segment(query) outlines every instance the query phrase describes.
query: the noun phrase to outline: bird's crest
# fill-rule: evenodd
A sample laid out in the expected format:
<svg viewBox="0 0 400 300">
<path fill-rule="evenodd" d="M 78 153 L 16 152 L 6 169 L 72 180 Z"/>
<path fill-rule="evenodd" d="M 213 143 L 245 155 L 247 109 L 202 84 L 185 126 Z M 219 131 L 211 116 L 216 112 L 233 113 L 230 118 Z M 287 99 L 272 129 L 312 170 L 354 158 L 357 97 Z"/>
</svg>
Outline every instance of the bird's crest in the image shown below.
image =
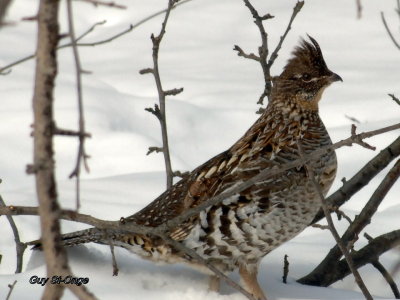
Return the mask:
<svg viewBox="0 0 400 300">
<path fill-rule="evenodd" d="M 324 59 L 319 45 L 315 39 L 308 35 L 309 41 L 302 39 L 300 45 L 296 47 L 292 54 L 293 56 L 288 62 L 280 76 L 282 78 L 286 78 L 294 75 L 303 73 L 304 71 L 311 70 L 315 71 L 321 74 L 329 70 L 328 69 Z"/>
</svg>

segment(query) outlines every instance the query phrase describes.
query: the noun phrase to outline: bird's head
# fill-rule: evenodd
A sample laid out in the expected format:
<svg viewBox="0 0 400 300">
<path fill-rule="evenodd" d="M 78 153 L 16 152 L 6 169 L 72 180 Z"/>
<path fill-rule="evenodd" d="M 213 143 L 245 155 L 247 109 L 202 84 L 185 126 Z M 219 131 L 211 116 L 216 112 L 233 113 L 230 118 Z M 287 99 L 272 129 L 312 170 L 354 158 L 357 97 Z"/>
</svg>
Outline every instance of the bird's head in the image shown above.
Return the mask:
<svg viewBox="0 0 400 300">
<path fill-rule="evenodd" d="M 325 88 L 335 81 L 342 81 L 342 78 L 328 69 L 319 46 L 315 39 L 308 35 L 310 42 L 302 39 L 300 46 L 296 47 L 293 53 L 293 57 L 289 60 L 282 73 L 273 79 L 274 90 L 280 94 L 283 94 L 286 99 L 289 96 L 306 109 L 318 109 L 318 103 Z"/>
</svg>

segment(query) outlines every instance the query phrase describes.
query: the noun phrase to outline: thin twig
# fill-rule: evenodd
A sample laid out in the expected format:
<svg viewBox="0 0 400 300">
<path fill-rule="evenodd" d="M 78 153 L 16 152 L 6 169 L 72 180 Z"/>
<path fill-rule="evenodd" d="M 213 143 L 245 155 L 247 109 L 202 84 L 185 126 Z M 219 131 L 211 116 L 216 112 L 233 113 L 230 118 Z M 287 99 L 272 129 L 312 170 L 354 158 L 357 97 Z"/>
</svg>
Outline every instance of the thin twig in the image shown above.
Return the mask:
<svg viewBox="0 0 400 300">
<path fill-rule="evenodd" d="M 16 279 L 13 283 L 8 285 L 9 289 L 8 293 L 5 299 L 5 300 L 9 300 L 12 292 L 17 282 Z"/>
<path fill-rule="evenodd" d="M 281 35 L 279 42 L 276 47 L 274 51 L 272 53 L 268 61 L 268 65 L 266 65 L 270 68 L 274 62 L 277 57 L 278 57 L 278 53 L 287 35 L 291 28 L 291 26 L 295 18 L 300 11 L 304 5 L 304 1 L 298 1 L 293 9 L 293 11 L 287 27 L 283 35 L 282 37 Z"/>
<path fill-rule="evenodd" d="M 316 223 L 309 226 L 312 226 L 310 227 L 317 228 L 323 230 L 329 230 L 329 226 L 325 225 L 321 225 L 321 224 Z"/>
<path fill-rule="evenodd" d="M 386 252 L 400 245 L 400 230 L 395 230 L 384 234 L 375 238 L 362 248 L 361 249 L 352 251 L 350 255 L 355 263 L 357 269 L 370 263 Z M 351 274 L 349 267 L 345 259 L 341 259 L 340 261 L 335 262 L 329 270 L 327 275 L 321 283 L 321 276 L 304 277 L 298 280 L 299 283 L 317 286 L 322 286 L 326 287 L 338 281 Z"/>
<path fill-rule="evenodd" d="M 248 54 L 246 53 L 237 45 L 234 46 L 234 50 L 238 52 L 238 56 L 254 60 L 259 62 L 261 66 L 265 83 L 264 91 L 262 93 L 257 103 L 262 105 L 265 97 L 269 98 L 271 91 L 272 86 L 271 79 L 270 70 L 275 60 L 278 56 L 278 53 L 283 43 L 283 42 L 291 28 L 291 25 L 296 16 L 303 6 L 305 1 L 298 1 L 295 6 L 288 25 L 284 33 L 280 38 L 279 42 L 269 58 L 268 57 L 269 52 L 268 45 L 268 35 L 263 24 L 263 21 L 273 18 L 273 15 L 268 14 L 261 16 L 249 0 L 243 0 L 246 6 L 249 10 L 252 15 L 254 22 L 258 28 L 260 33 L 261 41 L 261 45 L 258 49 L 258 56 L 252 53 Z"/>
<path fill-rule="evenodd" d="M 67 136 L 75 137 L 79 136 L 78 137 L 82 135 L 86 138 L 91 138 L 91 134 L 89 133 L 82 133 L 78 131 L 71 130 L 65 129 L 55 128 L 53 133 L 56 135 Z"/>
<path fill-rule="evenodd" d="M 159 33 L 156 37 L 153 33 L 151 36 L 152 43 L 153 45 L 152 49 L 153 67 L 145 69 L 140 71 L 140 74 L 144 74 L 149 73 L 153 74 L 156 83 L 159 101 L 159 110 L 157 115 L 156 110 L 146 109 L 156 115 L 160 123 L 161 128 L 162 140 L 162 147 L 158 148 L 163 150 L 164 159 L 166 172 L 166 183 L 167 189 L 171 187 L 173 183 L 173 174 L 170 155 L 168 137 L 168 133 L 166 119 L 166 95 L 175 95 L 183 91 L 183 88 L 166 91 L 163 89 L 159 69 L 158 60 L 160 45 L 166 31 L 166 26 L 172 9 L 177 2 L 176 0 L 168 0 L 168 5 L 162 25 Z"/>
<path fill-rule="evenodd" d="M 80 1 L 89 3 L 94 5 L 95 6 L 105 6 L 113 8 L 124 9 L 128 8 L 127 7 L 123 5 L 118 4 L 114 2 L 108 2 L 97 0 L 79 0 Z"/>
<path fill-rule="evenodd" d="M 0 2 L 0 28 L 7 23 L 4 22 L 4 16 L 5 18 L 6 13 L 11 2 L 11 0 L 3 0 L 1 1 Z"/>
<path fill-rule="evenodd" d="M 289 272 L 289 266 L 288 255 L 285 254 L 284 257 L 284 261 L 283 274 L 282 279 L 284 284 L 285 283 L 286 285 L 287 281 L 287 277 Z"/>
<path fill-rule="evenodd" d="M 349 116 L 345 114 L 345 117 L 351 121 L 359 124 L 362 123 L 357 119 L 355 117 Z"/>
<path fill-rule="evenodd" d="M 361 0 L 356 0 L 357 12 L 357 18 L 360 19 L 361 19 L 362 15 L 362 7 Z"/>
<path fill-rule="evenodd" d="M 400 105 L 400 101 L 399 98 L 398 98 L 393 94 L 388 94 L 392 99 L 394 101 L 399 105 Z"/>
<path fill-rule="evenodd" d="M 337 207 L 335 207 L 330 210 L 334 212 L 335 212 L 337 216 L 338 220 L 341 220 L 342 217 L 347 220 L 349 224 L 353 224 L 351 223 L 353 222 L 349 216 Z"/>
<path fill-rule="evenodd" d="M 113 276 L 118 276 L 119 270 L 116 259 L 114 249 L 114 244 L 112 238 L 109 237 L 109 242 L 110 250 L 112 258 L 113 274 Z"/>
<path fill-rule="evenodd" d="M 352 257 L 350 255 L 346 246 L 341 239 L 334 225 L 330 212 L 326 203 L 325 198 L 320 185 L 317 183 L 313 167 L 308 164 L 304 159 L 304 151 L 300 141 L 298 141 L 298 148 L 300 157 L 304 160 L 304 165 L 307 170 L 309 179 L 314 187 L 317 194 L 320 200 L 321 206 L 324 212 L 330 230 L 347 263 L 354 277 L 357 284 L 367 300 L 373 300 L 371 295 L 364 283 L 357 269 L 354 264 Z"/>
<path fill-rule="evenodd" d="M 400 299 L 400 293 L 398 288 L 397 285 L 393 279 L 393 278 L 383 265 L 380 263 L 378 257 L 376 260 L 371 262 L 371 263 L 382 275 L 391 288 L 394 295 L 396 299 Z M 366 233 L 364 233 L 364 235 L 367 239 L 369 241 L 373 241 L 373 238 L 369 235 Z"/>
<path fill-rule="evenodd" d="M 388 26 L 383 12 L 381 12 L 381 18 L 385 28 L 390 38 L 396 47 L 400 50 L 400 45 L 396 40 L 393 35 Z"/>
<path fill-rule="evenodd" d="M 89 171 L 87 160 L 88 156 L 85 151 L 85 123 L 83 106 L 82 83 L 82 74 L 83 72 L 77 47 L 76 42 L 75 32 L 74 25 L 72 4 L 72 0 L 67 0 L 67 15 L 68 21 L 69 35 L 71 40 L 74 60 L 75 65 L 76 79 L 76 87 L 78 103 L 79 123 L 79 137 L 78 135 L 79 142 L 77 158 L 75 167 L 69 177 L 76 177 L 76 209 L 78 210 L 80 207 L 80 184 L 81 164 L 83 161 L 86 171 Z"/>
<path fill-rule="evenodd" d="M 20 239 L 19 233 L 16 225 L 12 217 L 13 216 L 7 215 L 7 219 L 13 232 L 15 242 L 16 246 L 16 254 L 17 262 L 16 269 L 15 273 L 20 273 L 22 272 L 23 262 L 23 255 L 26 248 L 26 244 L 21 242 Z M 0 194 L 0 206 L 5 207 L 6 207 L 6 205 L 3 199 Z"/>
<path fill-rule="evenodd" d="M 352 124 L 351 129 L 351 133 L 354 138 L 354 141 L 356 141 L 356 143 L 365 148 L 371 150 L 376 150 L 376 147 L 372 146 L 365 142 L 361 139 L 357 139 L 356 136 L 357 136 L 356 131 L 357 128 L 356 125 Z"/>
<path fill-rule="evenodd" d="M 150 146 L 148 149 L 148 152 L 145 154 L 148 155 L 154 152 L 156 153 L 163 152 L 163 148 L 158 147 L 154 146 Z"/>
<path fill-rule="evenodd" d="M 82 39 L 90 33 L 99 25 L 103 25 L 106 21 L 97 22 L 81 35 L 80 35 L 76 41 L 76 45 L 79 47 L 92 47 L 108 43 L 125 35 L 148 21 L 166 12 L 166 9 L 164 9 L 146 17 L 132 25 L 131 25 L 126 29 L 110 37 L 103 40 L 98 41 L 89 43 L 77 43 Z M 15 66 L 25 62 L 36 57 L 36 54 L 31 55 L 27 56 L 9 64 L 1 68 L 0 69 L 0 75 L 5 75 L 5 71 Z M 193 0 L 186 0 L 176 3 L 172 9 L 174 9 L 179 6 L 192 1 Z M 57 50 L 73 46 L 72 43 L 68 43 L 57 47 Z"/>
<path fill-rule="evenodd" d="M 333 193 L 326 199 L 328 204 L 332 207 L 340 207 L 346 202 L 355 194 L 369 183 L 374 177 L 391 163 L 396 157 L 400 156 L 400 137 L 399 137 L 389 145 L 373 158 L 363 167 L 350 179 L 345 182 L 338 190 Z M 322 210 L 320 210 L 314 219 L 311 224 L 316 223 L 324 217 Z"/>
</svg>

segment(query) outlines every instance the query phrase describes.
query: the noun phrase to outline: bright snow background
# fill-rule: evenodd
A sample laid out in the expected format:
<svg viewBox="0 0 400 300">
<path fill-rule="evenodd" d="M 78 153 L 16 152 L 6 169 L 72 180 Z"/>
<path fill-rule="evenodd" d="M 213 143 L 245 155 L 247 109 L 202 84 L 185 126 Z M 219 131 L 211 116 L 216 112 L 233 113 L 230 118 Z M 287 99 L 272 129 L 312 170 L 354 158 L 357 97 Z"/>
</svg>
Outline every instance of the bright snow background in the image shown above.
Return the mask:
<svg viewBox="0 0 400 300">
<path fill-rule="evenodd" d="M 259 34 L 247 9 L 240 0 L 194 0 L 173 11 L 161 48 L 160 61 L 162 79 L 165 89 L 184 86 L 184 93 L 168 99 L 168 123 L 173 165 L 174 169 L 189 170 L 228 147 L 239 138 L 256 119 L 257 100 L 262 90 L 263 82 L 260 68 L 255 62 L 238 57 L 232 49 L 235 43 L 248 52 L 254 52 L 259 44 Z M 112 220 L 135 212 L 163 191 L 165 184 L 162 155 L 146 155 L 147 147 L 160 145 L 160 130 L 156 118 L 144 110 L 156 101 L 156 91 L 153 76 L 137 74 L 140 69 L 151 66 L 151 33 L 160 31 L 161 15 L 114 42 L 93 48 L 79 48 L 84 68 L 93 74 L 84 77 L 84 95 L 87 129 L 94 135 L 87 143 L 91 172 L 84 175 L 81 212 Z M 329 67 L 343 77 L 344 82 L 335 84 L 327 90 L 321 105 L 321 113 L 334 142 L 349 136 L 351 122 L 344 115 L 360 119 L 359 131 L 379 128 L 399 121 L 400 109 L 386 94 L 393 93 L 400 95 L 400 53 L 391 43 L 380 20 L 380 11 L 385 11 L 389 23 L 396 33 L 399 21 L 394 12 L 395 1 L 363 1 L 363 18 L 357 21 L 355 2 L 346 0 L 324 1 L 308 0 L 298 16 L 273 68 L 273 74 L 279 74 L 294 46 L 308 33 L 319 41 Z M 102 299 L 245 299 L 242 295 L 224 286 L 222 294 L 208 293 L 206 277 L 184 266 L 157 266 L 139 259 L 123 250 L 116 252 L 121 274 L 113 278 L 109 251 L 105 246 L 89 245 L 70 250 L 70 260 L 75 276 L 90 277 L 89 289 Z M 32 117 L 31 106 L 34 60 L 12 68 L 11 74 L 0 77 L 1 104 L 0 109 L 0 162 L 1 194 L 8 204 L 23 205 L 36 205 L 33 177 L 25 175 L 25 166 L 32 160 L 32 140 L 30 136 Z M 308 228 L 304 233 L 267 256 L 261 265 L 260 282 L 271 299 L 363 299 L 350 277 L 331 288 L 316 288 L 298 285 L 295 280 L 313 269 L 334 243 L 328 233 Z M 97 28 L 85 41 L 96 41 L 114 35 L 141 19 L 165 7 L 167 0 L 135 1 L 130 0 L 127 11 L 93 6 L 74 1 L 77 33 L 83 32 L 96 22 L 107 20 L 105 25 Z M 24 273 L 14 276 L 15 260 L 13 236 L 4 216 L 0 221 L 0 253 L 3 257 L 0 267 L 0 299 L 5 299 L 8 284 L 18 280 L 11 299 L 38 299 L 44 287 L 28 284 L 31 275 L 46 276 L 41 254 L 26 251 Z M 7 19 L 15 24 L 0 29 L 0 65 L 5 65 L 35 51 L 36 23 L 20 21 L 36 14 L 38 1 L 14 0 Z M 77 105 L 71 48 L 58 51 L 60 62 L 56 93 L 56 115 L 58 127 L 77 128 Z M 67 179 L 75 163 L 77 140 L 58 136 L 56 144 L 59 197 L 63 207 L 74 208 L 74 183 Z M 287 24 L 295 2 L 278 0 L 264 1 L 254 1 L 260 13 L 269 12 L 276 17 L 266 22 L 271 49 L 275 46 Z M 376 235 L 399 228 L 399 204 L 400 186 L 397 182 L 367 229 L 369 234 Z M 355 146 L 338 150 L 339 172 L 333 190 L 340 186 L 342 177 L 350 177 L 376 153 Z M 364 267 L 361 272 L 373 294 L 382 297 L 393 297 L 380 275 L 371 267 Z M 37 217 L 15 217 L 23 242 L 40 237 Z M 359 211 L 387 170 L 344 206 L 351 217 Z M 399 135 L 398 130 L 368 141 L 382 149 Z M 288 254 L 290 261 L 290 278 L 287 286 L 281 283 L 283 254 Z M 400 253 L 394 251 L 383 256 L 381 260 L 388 268 L 400 259 Z M 67 232 L 86 226 L 63 222 L 63 230 Z M 60 13 L 62 32 L 66 31 L 66 13 L 64 5 Z M 68 291 L 63 299 L 75 299 Z M 346 222 L 339 222 L 338 227 L 343 230 Z"/>
</svg>

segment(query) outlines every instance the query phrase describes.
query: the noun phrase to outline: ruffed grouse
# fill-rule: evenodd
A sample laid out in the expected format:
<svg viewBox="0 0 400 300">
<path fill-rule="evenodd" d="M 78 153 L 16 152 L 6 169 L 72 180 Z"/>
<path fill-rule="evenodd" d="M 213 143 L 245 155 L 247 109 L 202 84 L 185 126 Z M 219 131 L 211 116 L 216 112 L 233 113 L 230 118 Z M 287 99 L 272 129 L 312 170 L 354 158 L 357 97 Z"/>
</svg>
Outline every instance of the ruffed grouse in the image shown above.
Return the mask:
<svg viewBox="0 0 400 300">
<path fill-rule="evenodd" d="M 275 168 L 299 158 L 298 143 L 301 143 L 304 153 L 309 153 L 323 146 L 330 145 L 331 140 L 319 116 L 318 105 L 324 89 L 333 82 L 342 80 L 339 76 L 328 69 L 319 46 L 313 38 L 309 37 L 310 42 L 302 40 L 300 46 L 296 48 L 280 76 L 274 77 L 271 96 L 266 110 L 250 129 L 231 147 L 195 169 L 185 178 L 175 184 L 142 210 L 124 220 L 128 222 L 133 221 L 139 224 L 155 227 L 216 195 L 228 190 L 260 173 L 262 170 Z M 226 274 L 239 268 L 239 273 L 246 288 L 257 299 L 267 299 L 257 281 L 257 273 L 260 262 L 263 257 L 278 246 L 296 236 L 308 226 L 320 208 L 320 201 L 304 167 L 291 169 L 273 177 L 256 183 L 244 191 L 225 199 L 219 204 L 208 208 L 171 231 L 170 237 L 191 249 Z M 113 232 L 111 236 L 114 245 L 122 247 L 147 259 L 171 263 L 184 262 L 198 269 L 199 264 L 172 248 L 160 238 L 119 232 Z M 330 152 L 310 162 L 322 190 L 326 194 L 335 178 L 337 165 L 335 152 Z M 89 242 L 110 244 L 102 230 L 94 228 L 63 235 L 64 245 L 69 246 Z M 219 288 L 218 280 L 211 276 L 210 287 L 215 290 Z"/>
</svg>

